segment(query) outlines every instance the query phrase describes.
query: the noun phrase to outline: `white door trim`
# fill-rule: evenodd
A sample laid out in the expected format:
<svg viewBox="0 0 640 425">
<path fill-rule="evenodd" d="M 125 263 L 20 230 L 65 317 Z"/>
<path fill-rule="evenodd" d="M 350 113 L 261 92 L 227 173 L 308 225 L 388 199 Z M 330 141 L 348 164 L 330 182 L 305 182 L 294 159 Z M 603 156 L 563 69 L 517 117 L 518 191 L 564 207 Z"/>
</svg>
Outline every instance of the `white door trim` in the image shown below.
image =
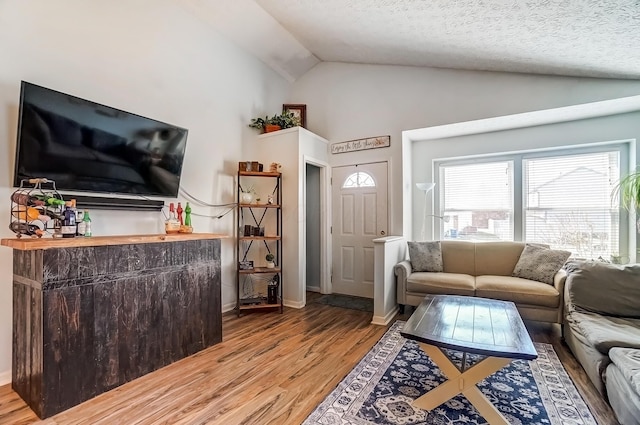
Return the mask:
<svg viewBox="0 0 640 425">
<path fill-rule="evenodd" d="M 332 291 L 331 284 L 331 221 L 331 168 L 328 163 L 313 157 L 307 155 L 303 155 L 303 170 L 305 170 L 307 163 L 320 168 L 320 192 L 321 214 L 320 212 L 321 260 L 320 293 L 329 295 Z M 303 209 L 305 213 L 305 220 L 307 211 L 306 198 L 307 195 L 306 190 L 307 185 L 306 176 L 306 172 L 304 172 L 303 191 Z M 306 305 L 306 255 L 304 255 L 304 264 L 302 264 L 303 274 L 304 301 Z M 306 247 L 306 226 L 302 223 L 302 236 L 301 247 Z"/>
</svg>

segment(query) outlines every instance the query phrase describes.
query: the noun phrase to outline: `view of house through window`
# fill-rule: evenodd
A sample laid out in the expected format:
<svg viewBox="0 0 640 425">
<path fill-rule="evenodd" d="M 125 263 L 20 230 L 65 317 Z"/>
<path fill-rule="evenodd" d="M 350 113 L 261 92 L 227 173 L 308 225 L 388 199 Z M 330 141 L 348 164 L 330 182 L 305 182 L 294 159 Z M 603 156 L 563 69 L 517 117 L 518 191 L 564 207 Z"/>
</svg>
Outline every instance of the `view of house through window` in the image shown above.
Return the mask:
<svg viewBox="0 0 640 425">
<path fill-rule="evenodd" d="M 459 165 L 441 166 L 441 192 L 443 200 L 441 216 L 449 216 L 448 222 L 444 222 L 444 238 L 476 240 L 514 240 L 513 225 L 513 161 L 499 161 Z"/>
<path fill-rule="evenodd" d="M 553 248 L 571 251 L 575 257 L 608 259 L 610 255 L 619 253 L 621 228 L 620 209 L 612 201 L 611 194 L 621 175 L 621 155 L 623 144 L 593 149 L 528 153 L 488 158 L 478 158 L 475 162 L 445 161 L 435 164 L 439 170 L 439 213 L 448 220 L 441 223 L 442 239 L 492 240 L 518 240 L 547 244 Z"/>
</svg>

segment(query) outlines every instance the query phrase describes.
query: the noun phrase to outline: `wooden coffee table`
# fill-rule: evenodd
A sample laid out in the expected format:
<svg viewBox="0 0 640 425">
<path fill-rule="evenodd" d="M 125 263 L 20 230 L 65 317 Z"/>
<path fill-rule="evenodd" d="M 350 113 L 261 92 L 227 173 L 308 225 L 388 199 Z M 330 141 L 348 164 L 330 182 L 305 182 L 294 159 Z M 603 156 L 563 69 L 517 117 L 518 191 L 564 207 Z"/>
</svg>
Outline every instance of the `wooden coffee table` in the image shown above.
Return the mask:
<svg viewBox="0 0 640 425">
<path fill-rule="evenodd" d="M 425 297 L 405 325 L 400 334 L 406 338 L 415 340 L 449 380 L 413 401 L 414 406 L 429 411 L 461 393 L 469 400 L 490 424 L 509 424 L 505 417 L 491 403 L 478 388 L 476 384 L 510 363 L 512 359 L 523 359 L 530 360 L 538 357 L 530 337 L 514 304 L 510 302 L 474 297 L 438 295 Z M 462 367 L 456 366 L 442 349 L 451 349 L 463 352 Z M 471 367 L 466 367 L 466 353 L 488 356 Z"/>
</svg>

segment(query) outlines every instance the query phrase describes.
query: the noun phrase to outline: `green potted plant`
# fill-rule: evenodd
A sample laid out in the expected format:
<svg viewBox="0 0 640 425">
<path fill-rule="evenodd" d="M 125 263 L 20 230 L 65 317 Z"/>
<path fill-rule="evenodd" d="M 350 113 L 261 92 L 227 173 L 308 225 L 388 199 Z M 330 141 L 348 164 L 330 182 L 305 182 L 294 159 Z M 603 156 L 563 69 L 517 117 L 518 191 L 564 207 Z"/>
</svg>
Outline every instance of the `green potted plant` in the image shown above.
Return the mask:
<svg viewBox="0 0 640 425">
<path fill-rule="evenodd" d="M 267 262 L 266 268 L 275 268 L 275 264 L 274 262 L 275 256 L 273 255 L 275 254 L 269 253 L 265 256 L 265 258 Z"/>
<path fill-rule="evenodd" d="M 634 172 L 630 173 L 621 179 L 614 189 L 614 197 L 619 198 L 622 206 L 629 211 L 635 211 L 640 213 L 640 167 Z M 640 234 L 640 216 L 637 222 L 637 230 Z"/>
<path fill-rule="evenodd" d="M 283 129 L 295 127 L 301 125 L 299 118 L 294 115 L 293 113 L 284 111 L 282 114 L 278 115 L 277 114 L 270 118 L 266 115 L 264 119 L 260 117 L 252 119 L 249 127 L 261 130 L 266 133 Z"/>
</svg>

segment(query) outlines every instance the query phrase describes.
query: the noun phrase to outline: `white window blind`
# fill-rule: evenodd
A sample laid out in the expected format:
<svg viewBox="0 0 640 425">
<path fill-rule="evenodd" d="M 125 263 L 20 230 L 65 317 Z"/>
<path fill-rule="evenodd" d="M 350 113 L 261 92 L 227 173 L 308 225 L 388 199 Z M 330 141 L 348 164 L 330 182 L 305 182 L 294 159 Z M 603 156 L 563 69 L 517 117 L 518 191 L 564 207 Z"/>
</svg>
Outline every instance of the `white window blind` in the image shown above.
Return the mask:
<svg viewBox="0 0 640 425">
<path fill-rule="evenodd" d="M 513 161 L 496 161 L 479 163 L 455 165 L 440 165 L 441 199 L 441 213 L 443 217 L 444 239 L 492 240 L 513 240 Z"/>
<path fill-rule="evenodd" d="M 592 258 L 601 257 L 607 259 L 619 250 L 620 219 L 618 206 L 612 207 L 611 193 L 620 175 L 620 156 L 618 150 L 610 151 L 539 158 L 523 159 L 523 185 L 525 218 L 524 223 L 525 241 L 549 244 L 551 247 L 569 250 L 577 257 Z"/>
</svg>

